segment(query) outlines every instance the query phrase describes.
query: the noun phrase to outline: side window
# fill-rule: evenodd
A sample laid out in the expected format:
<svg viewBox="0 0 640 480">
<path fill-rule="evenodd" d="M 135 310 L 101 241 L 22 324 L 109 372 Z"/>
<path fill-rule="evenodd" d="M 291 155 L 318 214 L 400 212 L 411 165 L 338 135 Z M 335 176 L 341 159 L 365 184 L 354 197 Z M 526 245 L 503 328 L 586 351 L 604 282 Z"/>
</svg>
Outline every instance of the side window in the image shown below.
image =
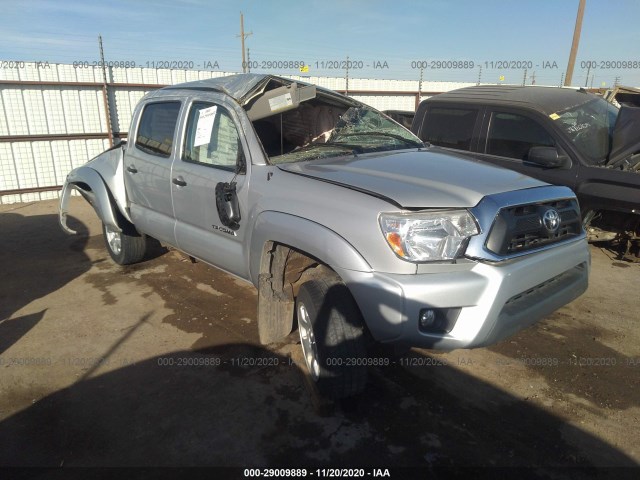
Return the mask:
<svg viewBox="0 0 640 480">
<path fill-rule="evenodd" d="M 192 105 L 188 119 L 184 152 L 182 157 L 184 161 L 197 163 L 229 169 L 234 169 L 242 152 L 237 129 L 228 111 L 221 106 L 198 102 Z"/>
<path fill-rule="evenodd" d="M 180 106 L 180 102 L 162 102 L 158 103 L 151 103 L 145 106 L 141 116 L 141 118 L 135 141 L 135 145 L 142 150 L 148 153 L 159 156 L 166 157 L 170 157 Z"/>
<path fill-rule="evenodd" d="M 486 153 L 488 154 L 524 160 L 527 156 L 529 149 L 534 146 L 555 146 L 555 142 L 548 132 L 540 125 L 535 121 L 527 117 L 519 115 L 507 113 L 499 113 L 493 112 L 491 120 L 491 124 L 488 136 L 486 148 Z"/>
<path fill-rule="evenodd" d="M 420 138 L 434 145 L 463 150 L 470 150 L 472 137 L 478 114 L 478 110 L 474 109 L 466 109 L 435 107 L 428 108 L 425 120 L 422 126 Z"/>
</svg>

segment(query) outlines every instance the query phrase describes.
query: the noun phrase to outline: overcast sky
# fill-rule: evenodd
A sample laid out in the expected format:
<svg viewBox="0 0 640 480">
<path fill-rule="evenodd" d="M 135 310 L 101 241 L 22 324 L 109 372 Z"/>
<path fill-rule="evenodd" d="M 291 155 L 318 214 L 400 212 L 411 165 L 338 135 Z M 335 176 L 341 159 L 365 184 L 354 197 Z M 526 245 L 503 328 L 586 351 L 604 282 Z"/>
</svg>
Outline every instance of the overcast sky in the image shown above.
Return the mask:
<svg viewBox="0 0 640 480">
<path fill-rule="evenodd" d="M 198 68 L 241 72 L 240 11 L 244 12 L 247 47 L 256 72 L 300 74 L 296 66 L 303 62 L 309 66 L 309 75 L 345 76 L 344 61 L 348 57 L 352 62 L 349 77 L 419 79 L 421 62 L 426 80 L 476 81 L 482 68 L 482 82 L 498 81 L 501 75 L 508 84 L 521 82 L 527 67 L 527 84 L 535 74 L 537 84 L 559 84 L 567 66 L 579 0 L 393 0 L 213 0 L 78 1 L 74 0 L 0 0 L 0 59 L 65 63 L 99 60 L 97 36 L 102 34 L 106 61 L 133 61 L 138 66 L 154 66 L 168 61 Z M 584 85 L 587 80 L 587 62 L 594 62 L 595 68 L 590 68 L 588 82 L 594 86 L 611 85 L 618 76 L 622 84 L 640 85 L 640 0 L 587 0 L 580 45 L 572 85 Z"/>
</svg>

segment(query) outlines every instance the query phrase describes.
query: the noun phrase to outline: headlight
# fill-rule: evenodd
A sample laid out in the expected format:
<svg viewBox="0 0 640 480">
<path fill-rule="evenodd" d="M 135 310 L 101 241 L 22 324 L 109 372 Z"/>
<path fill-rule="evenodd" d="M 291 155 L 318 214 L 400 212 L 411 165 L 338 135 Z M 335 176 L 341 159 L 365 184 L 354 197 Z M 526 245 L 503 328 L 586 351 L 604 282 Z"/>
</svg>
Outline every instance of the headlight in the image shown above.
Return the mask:
<svg viewBox="0 0 640 480">
<path fill-rule="evenodd" d="M 428 261 L 451 260 L 457 257 L 463 247 L 463 242 L 469 237 L 480 233 L 474 218 L 467 210 L 453 210 L 416 213 L 382 213 L 379 218 L 382 231 L 386 240 L 391 248 L 399 257 L 411 261 Z"/>
</svg>

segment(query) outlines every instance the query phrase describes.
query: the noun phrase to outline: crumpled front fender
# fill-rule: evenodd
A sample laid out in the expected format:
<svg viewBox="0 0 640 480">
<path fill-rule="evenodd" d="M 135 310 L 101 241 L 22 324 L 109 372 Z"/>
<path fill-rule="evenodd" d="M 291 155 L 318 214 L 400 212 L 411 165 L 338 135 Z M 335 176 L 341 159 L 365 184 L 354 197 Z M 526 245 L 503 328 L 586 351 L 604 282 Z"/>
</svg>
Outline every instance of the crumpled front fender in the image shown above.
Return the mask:
<svg viewBox="0 0 640 480">
<path fill-rule="evenodd" d="M 119 224 L 117 212 L 114 201 L 103 179 L 97 171 L 88 167 L 84 166 L 72 170 L 67 177 L 62 192 L 59 209 L 59 221 L 61 226 L 64 231 L 70 234 L 78 233 L 67 226 L 68 203 L 72 189 L 75 189 L 90 203 L 103 223 L 118 232 L 122 231 L 121 225 Z"/>
</svg>

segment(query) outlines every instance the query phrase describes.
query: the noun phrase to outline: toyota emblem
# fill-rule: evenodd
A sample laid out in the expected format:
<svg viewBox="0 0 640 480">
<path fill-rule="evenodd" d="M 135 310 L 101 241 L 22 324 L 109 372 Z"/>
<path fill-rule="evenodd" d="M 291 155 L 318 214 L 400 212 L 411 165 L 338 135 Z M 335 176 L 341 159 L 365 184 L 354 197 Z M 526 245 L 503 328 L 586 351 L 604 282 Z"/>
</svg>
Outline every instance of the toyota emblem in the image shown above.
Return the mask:
<svg viewBox="0 0 640 480">
<path fill-rule="evenodd" d="M 552 234 L 556 233 L 559 227 L 560 223 L 560 217 L 558 213 L 555 209 L 547 209 L 543 215 L 543 223 L 548 232 Z"/>
</svg>

